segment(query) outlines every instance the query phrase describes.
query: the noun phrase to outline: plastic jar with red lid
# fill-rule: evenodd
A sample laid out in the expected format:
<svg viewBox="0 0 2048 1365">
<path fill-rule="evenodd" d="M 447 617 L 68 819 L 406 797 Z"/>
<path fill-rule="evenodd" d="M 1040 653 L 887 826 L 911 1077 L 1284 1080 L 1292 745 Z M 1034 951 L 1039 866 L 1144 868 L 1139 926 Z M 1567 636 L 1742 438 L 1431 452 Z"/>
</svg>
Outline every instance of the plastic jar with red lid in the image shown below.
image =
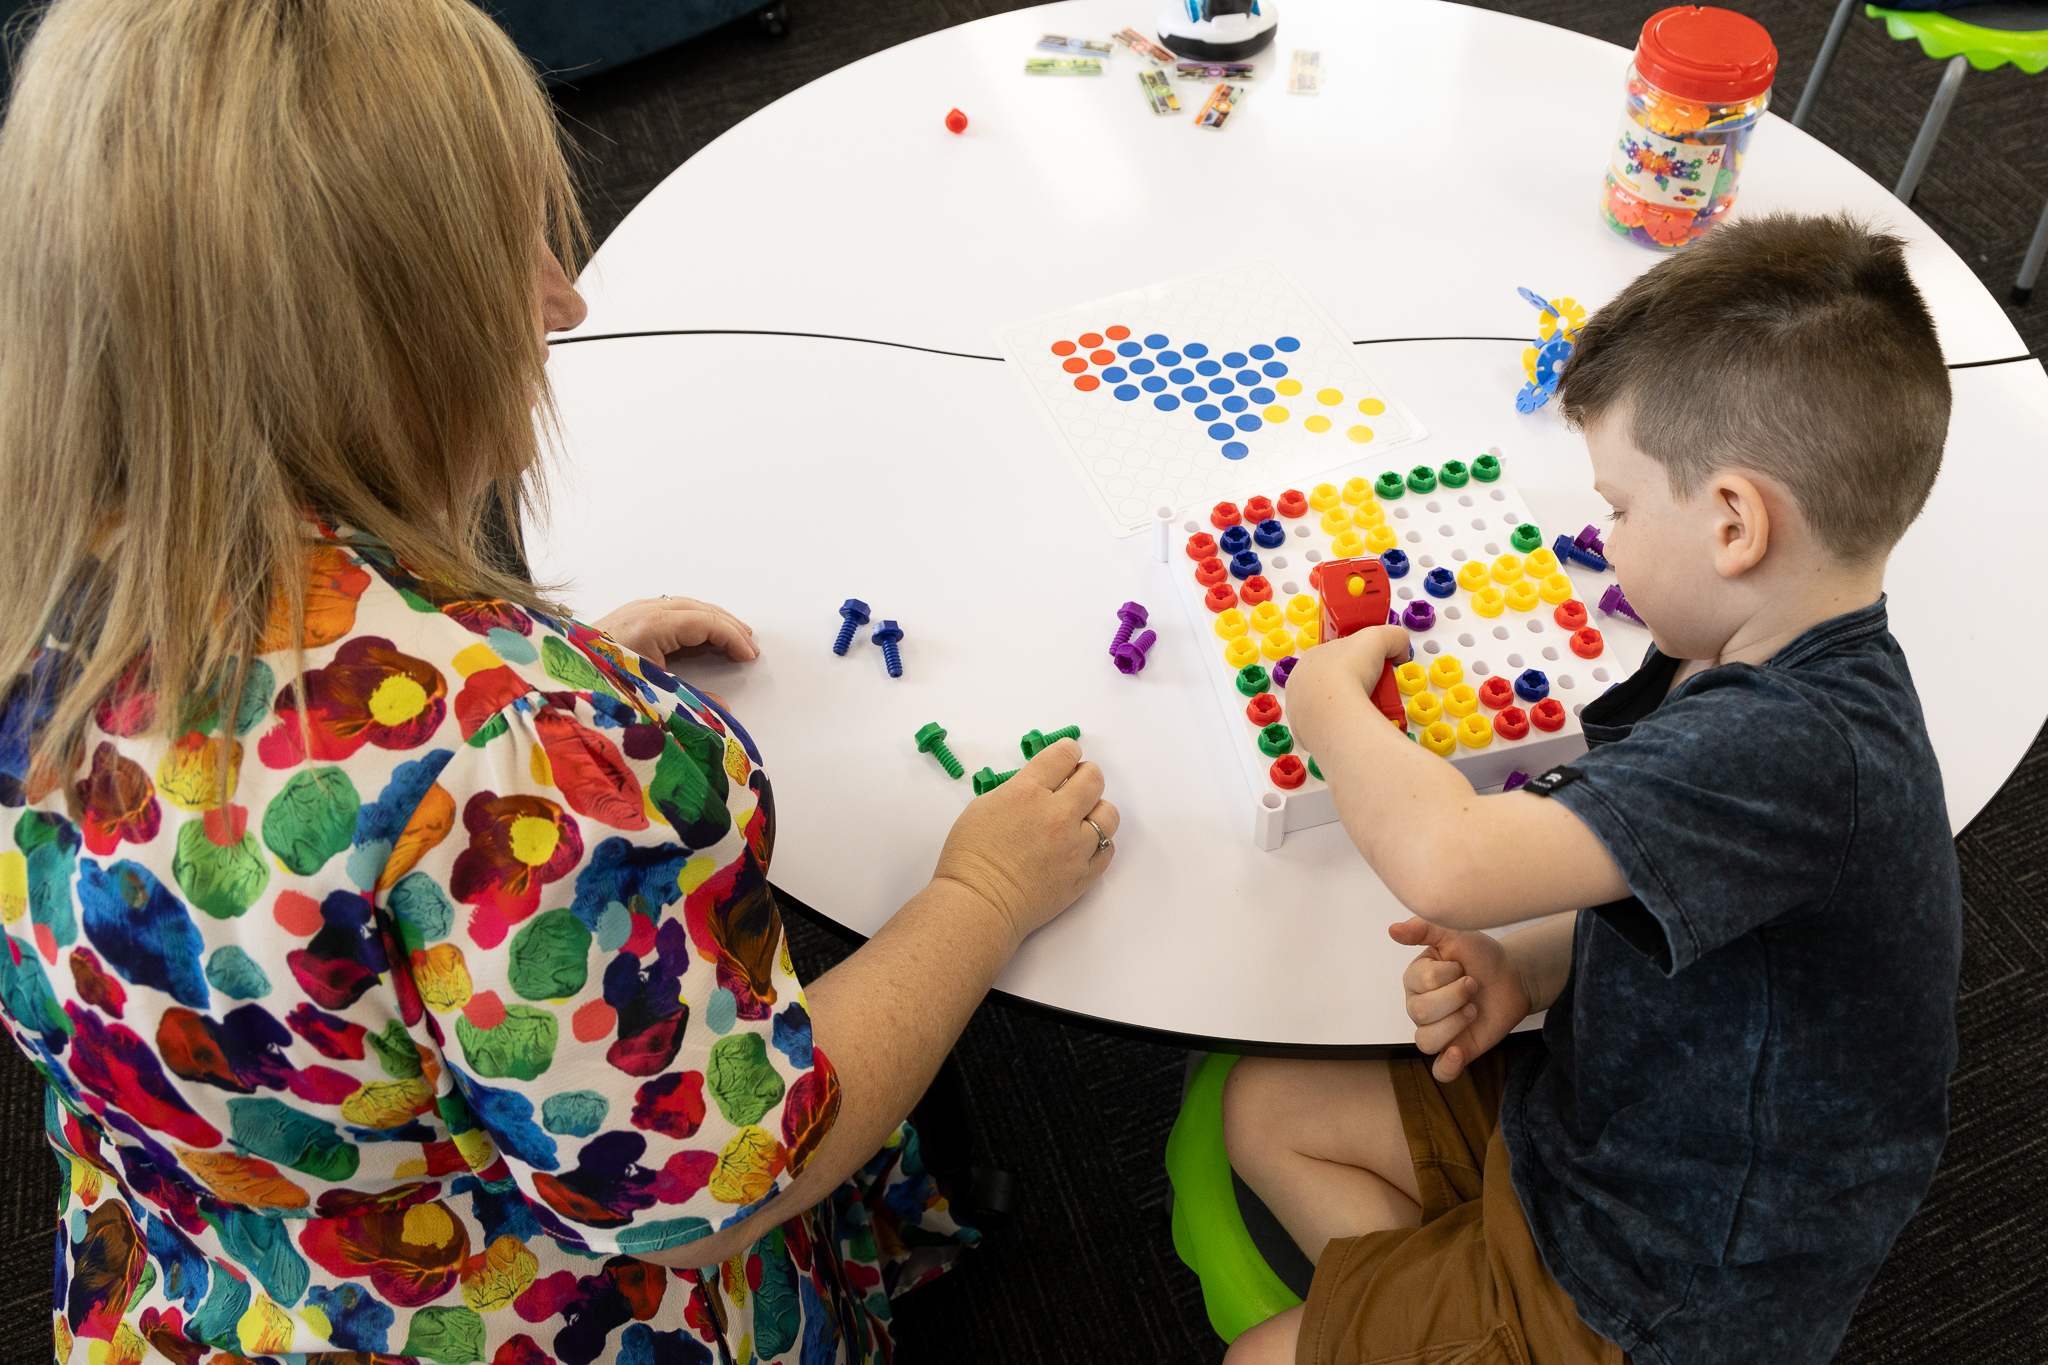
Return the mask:
<svg viewBox="0 0 2048 1365">
<path fill-rule="evenodd" d="M 1676 249 L 1705 234 L 1731 211 L 1751 136 L 1767 106 L 1778 54 L 1766 30 L 1754 20 L 1725 8 L 1682 6 L 1662 10 L 1646 21 L 1627 77 L 1625 110 L 1610 155 L 1603 200 L 1604 219 L 1615 232 L 1658 250 Z"/>
</svg>

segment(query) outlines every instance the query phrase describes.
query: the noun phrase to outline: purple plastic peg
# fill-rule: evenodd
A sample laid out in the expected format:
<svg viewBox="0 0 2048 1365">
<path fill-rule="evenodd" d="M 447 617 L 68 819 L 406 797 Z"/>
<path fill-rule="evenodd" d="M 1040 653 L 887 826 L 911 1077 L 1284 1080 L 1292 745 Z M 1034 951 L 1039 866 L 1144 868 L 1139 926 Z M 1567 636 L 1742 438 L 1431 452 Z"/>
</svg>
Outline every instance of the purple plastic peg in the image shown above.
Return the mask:
<svg viewBox="0 0 2048 1365">
<path fill-rule="evenodd" d="M 1401 624 L 1411 631 L 1427 631 L 1435 625 L 1436 613 L 1431 604 L 1425 600 L 1417 600 L 1409 603 L 1402 612 Z"/>
<path fill-rule="evenodd" d="M 1599 602 L 1600 610 L 1609 615 L 1621 614 L 1641 625 L 1647 625 L 1629 603 L 1619 585 L 1614 583 L 1606 589 Z"/>
<path fill-rule="evenodd" d="M 1589 524 L 1575 537 L 1573 543 L 1581 549 L 1588 550 L 1597 555 L 1605 556 L 1605 547 L 1597 526 Z"/>
<path fill-rule="evenodd" d="M 1503 794 L 1516 790 L 1527 783 L 1530 779 L 1530 775 L 1517 770 L 1510 773 L 1503 784 L 1502 790 Z"/>
<path fill-rule="evenodd" d="M 1298 661 L 1297 656 L 1287 656 L 1276 662 L 1271 671 L 1271 681 L 1276 688 L 1285 688 L 1287 681 Z"/>
</svg>

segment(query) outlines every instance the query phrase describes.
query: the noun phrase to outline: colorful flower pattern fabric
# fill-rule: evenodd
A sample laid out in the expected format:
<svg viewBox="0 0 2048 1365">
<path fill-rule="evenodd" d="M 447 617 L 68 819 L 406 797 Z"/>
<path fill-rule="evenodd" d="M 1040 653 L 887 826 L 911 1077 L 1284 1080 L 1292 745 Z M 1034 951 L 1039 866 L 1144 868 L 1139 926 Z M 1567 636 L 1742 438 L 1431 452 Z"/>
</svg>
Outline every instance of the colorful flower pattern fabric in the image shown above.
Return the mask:
<svg viewBox="0 0 2048 1365">
<path fill-rule="evenodd" d="M 56 1360 L 129 1365 L 157 1353 L 182 1365 L 428 1363 L 439 1365 L 674 1365 L 887 1360 L 891 1296 L 937 1273 L 974 1234 L 951 1221 L 906 1128 L 834 1196 L 715 1271 L 672 1271 L 635 1257 L 733 1225 L 788 1186 L 832 1127 L 840 1097 L 830 1061 L 816 1047 L 766 875 L 775 834 L 772 791 L 751 738 L 718 704 L 585 626 L 454 594 L 415 577 L 377 550 L 327 533 L 310 553 L 302 677 L 293 680 L 288 622 L 278 621 L 237 693 L 185 700 L 178 739 L 151 738 L 157 699 L 128 687 L 98 708 L 78 772 L 56 779 L 29 771 L 33 688 L 12 688 L 0 717 L 0 1004 L 16 1040 L 50 1079 L 48 1136 L 68 1177 L 58 1241 Z M 32 677 L 62 685 L 65 641 L 50 638 Z"/>
</svg>

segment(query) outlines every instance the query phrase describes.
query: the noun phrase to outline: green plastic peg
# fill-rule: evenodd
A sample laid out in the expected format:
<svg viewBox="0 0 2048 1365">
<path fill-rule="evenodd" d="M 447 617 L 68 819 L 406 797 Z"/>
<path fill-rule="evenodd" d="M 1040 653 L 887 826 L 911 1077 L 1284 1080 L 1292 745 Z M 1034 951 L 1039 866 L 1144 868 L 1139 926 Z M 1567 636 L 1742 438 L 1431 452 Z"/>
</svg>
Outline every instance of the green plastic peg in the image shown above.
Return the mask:
<svg viewBox="0 0 2048 1365">
<path fill-rule="evenodd" d="M 1407 474 L 1406 487 L 1419 494 L 1426 494 L 1435 490 L 1437 486 L 1436 472 L 1429 465 L 1417 465 Z"/>
<path fill-rule="evenodd" d="M 1254 664 L 1247 666 L 1239 671 L 1236 678 L 1236 685 L 1240 693 L 1248 697 L 1256 696 L 1269 690 L 1270 684 L 1268 671 L 1261 665 Z"/>
<path fill-rule="evenodd" d="M 1308 759 L 1307 766 L 1310 774 L 1320 780 L 1324 778 L 1313 756 Z"/>
<path fill-rule="evenodd" d="M 1510 543 L 1516 551 L 1525 555 L 1532 552 L 1541 546 L 1543 542 L 1541 530 L 1533 523 L 1525 522 L 1515 528 L 1511 535 Z"/>
<path fill-rule="evenodd" d="M 935 721 L 919 729 L 914 738 L 920 753 L 927 753 L 936 758 L 951 779 L 959 779 L 965 774 L 964 768 L 943 742 L 948 732 Z"/>
<path fill-rule="evenodd" d="M 1471 467 L 1472 477 L 1481 482 L 1494 482 L 1500 478 L 1502 470 L 1500 461 L 1492 454 L 1483 454 L 1473 461 Z"/>
<path fill-rule="evenodd" d="M 985 795 L 1016 775 L 1018 770 L 1013 770 L 998 774 L 990 767 L 983 767 L 972 776 L 973 788 L 976 796 Z"/>
<path fill-rule="evenodd" d="M 1466 486 L 1470 477 L 1470 471 L 1464 462 L 1452 459 L 1439 468 L 1438 474 L 1441 484 L 1446 488 L 1457 488 Z"/>
<path fill-rule="evenodd" d="M 1389 470 L 1380 475 L 1374 484 L 1376 495 L 1381 499 L 1391 500 L 1400 498 L 1405 491 L 1405 485 L 1399 472 Z"/>
<path fill-rule="evenodd" d="M 1026 733 L 1020 740 L 1020 746 L 1026 759 L 1033 759 L 1046 748 L 1063 739 L 1069 738 L 1080 739 L 1081 732 L 1078 726 L 1069 726 L 1044 734 L 1035 729 Z"/>
<path fill-rule="evenodd" d="M 1263 728 L 1259 734 L 1258 747 L 1267 757 L 1276 758 L 1291 752 L 1294 746 L 1291 733 L 1285 724 L 1277 722 Z"/>
</svg>

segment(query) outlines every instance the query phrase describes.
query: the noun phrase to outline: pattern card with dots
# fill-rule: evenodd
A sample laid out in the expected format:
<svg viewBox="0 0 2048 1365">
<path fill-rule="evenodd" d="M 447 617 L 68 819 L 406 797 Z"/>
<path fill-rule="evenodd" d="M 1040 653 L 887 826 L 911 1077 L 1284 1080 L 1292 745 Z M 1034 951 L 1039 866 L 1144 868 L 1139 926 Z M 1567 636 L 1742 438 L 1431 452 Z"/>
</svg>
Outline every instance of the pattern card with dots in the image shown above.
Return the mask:
<svg viewBox="0 0 2048 1365">
<path fill-rule="evenodd" d="M 1134 291 L 997 331 L 999 346 L 1042 410 L 1086 486 L 1118 535 L 1131 535 L 1152 525 L 1157 508 L 1206 505 L 1230 490 L 1254 484 L 1294 483 L 1362 456 L 1421 440 L 1428 432 L 1361 364 L 1348 337 L 1277 262 L 1259 262 Z"/>
<path fill-rule="evenodd" d="M 1391 620 L 1409 631 L 1412 660 L 1396 672 L 1410 739 L 1456 765 L 1479 791 L 1499 789 L 1516 771 L 1531 777 L 1585 750 L 1578 714 L 1586 703 L 1635 670 L 1651 640 L 1646 629 L 1627 617 L 1602 610 L 1615 577 L 1569 557 L 1579 527 L 1538 527 L 1496 448 L 1476 457 L 1330 483 L 1279 484 L 1174 517 L 1167 553 L 1178 596 L 1214 665 L 1208 670 L 1252 791 L 1254 843 L 1277 849 L 1287 832 L 1336 820 L 1334 803 L 1311 757 L 1296 746 L 1287 722 L 1286 680 L 1298 655 L 1321 641 L 1320 588 L 1326 564 L 1378 557 L 1393 592 Z"/>
</svg>

